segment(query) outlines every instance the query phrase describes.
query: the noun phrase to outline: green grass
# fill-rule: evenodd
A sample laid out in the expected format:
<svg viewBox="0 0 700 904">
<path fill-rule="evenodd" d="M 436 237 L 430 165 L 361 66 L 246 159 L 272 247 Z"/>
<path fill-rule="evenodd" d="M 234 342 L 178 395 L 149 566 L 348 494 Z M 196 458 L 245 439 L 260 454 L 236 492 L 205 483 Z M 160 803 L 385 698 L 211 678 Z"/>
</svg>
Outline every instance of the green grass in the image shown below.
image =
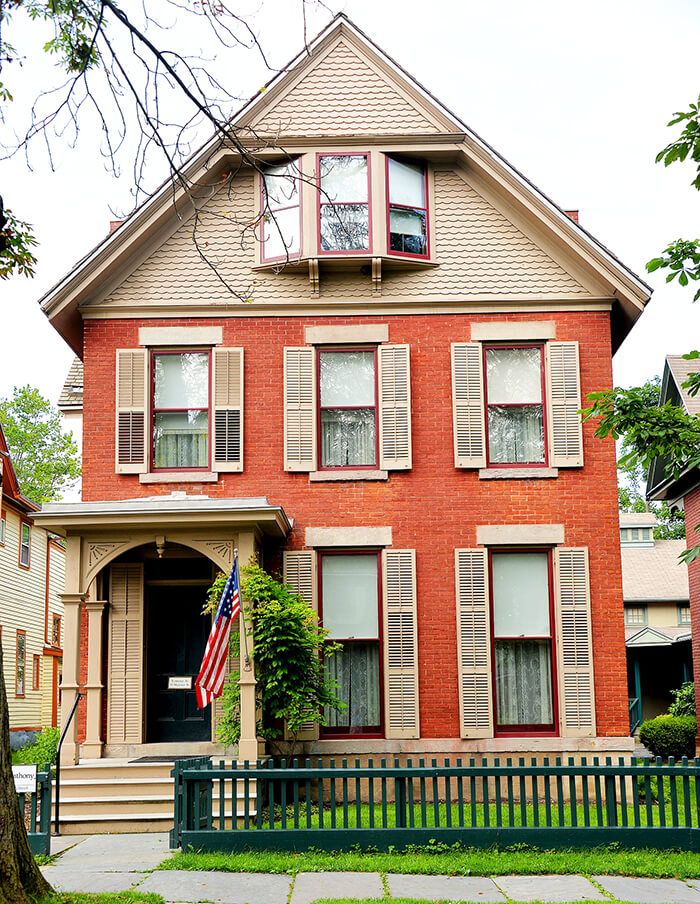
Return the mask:
<svg viewBox="0 0 700 904">
<path fill-rule="evenodd" d="M 509 874 L 522 875 L 556 874 L 609 875 L 635 876 L 649 878 L 700 878 L 700 854 L 651 850 L 621 850 L 613 846 L 581 850 L 541 851 L 518 845 L 506 850 L 491 849 L 455 848 L 435 844 L 434 848 L 412 846 L 405 852 L 328 852 L 312 851 L 301 853 L 261 851 L 238 853 L 178 853 L 160 865 L 158 869 L 209 870 L 235 872 L 293 874 L 300 872 L 345 871 L 438 875 L 463 875 L 484 876 Z"/>
<path fill-rule="evenodd" d="M 114 893 L 95 893 L 59 892 L 49 897 L 38 899 L 36 904 L 164 904 L 164 900 L 160 895 L 153 893 L 141 893 L 137 891 L 125 891 Z"/>
</svg>

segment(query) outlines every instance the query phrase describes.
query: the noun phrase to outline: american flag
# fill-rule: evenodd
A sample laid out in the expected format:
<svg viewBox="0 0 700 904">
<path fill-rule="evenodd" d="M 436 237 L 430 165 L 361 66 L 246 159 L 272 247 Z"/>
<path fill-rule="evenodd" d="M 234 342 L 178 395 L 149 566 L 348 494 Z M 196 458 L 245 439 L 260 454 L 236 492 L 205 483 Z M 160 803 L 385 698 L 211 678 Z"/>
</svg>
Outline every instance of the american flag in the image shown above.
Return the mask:
<svg viewBox="0 0 700 904">
<path fill-rule="evenodd" d="M 237 556 L 235 556 L 233 565 L 220 600 L 213 626 L 207 642 L 200 671 L 195 683 L 195 688 L 198 707 L 203 708 L 222 694 L 232 621 L 239 616 L 241 610 L 240 599 L 240 588 Z"/>
</svg>

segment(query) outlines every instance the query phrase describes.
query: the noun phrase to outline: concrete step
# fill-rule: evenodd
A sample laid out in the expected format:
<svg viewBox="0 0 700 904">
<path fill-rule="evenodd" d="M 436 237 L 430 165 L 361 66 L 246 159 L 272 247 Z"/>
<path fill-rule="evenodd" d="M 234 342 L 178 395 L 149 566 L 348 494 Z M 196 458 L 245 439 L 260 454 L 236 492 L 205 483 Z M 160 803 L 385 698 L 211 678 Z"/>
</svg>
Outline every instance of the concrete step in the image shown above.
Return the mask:
<svg viewBox="0 0 700 904">
<path fill-rule="evenodd" d="M 109 776 L 155 778 L 159 777 L 170 778 L 174 765 L 170 763 L 141 763 L 115 762 L 107 760 L 101 760 L 75 766 L 62 766 L 61 771 L 61 780 L 86 779 L 101 779 Z"/>
</svg>

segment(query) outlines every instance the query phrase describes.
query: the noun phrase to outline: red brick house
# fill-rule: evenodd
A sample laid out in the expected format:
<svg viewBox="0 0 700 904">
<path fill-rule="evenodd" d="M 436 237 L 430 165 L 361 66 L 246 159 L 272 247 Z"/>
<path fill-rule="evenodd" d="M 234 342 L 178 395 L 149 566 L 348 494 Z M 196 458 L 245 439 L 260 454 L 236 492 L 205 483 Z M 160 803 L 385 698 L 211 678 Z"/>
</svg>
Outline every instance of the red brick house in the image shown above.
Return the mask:
<svg viewBox="0 0 700 904">
<path fill-rule="evenodd" d="M 67 537 L 64 658 L 64 713 L 79 687 L 87 690 L 87 703 L 64 748 L 68 758 L 214 751 L 212 715 L 195 709 L 192 689 L 208 627 L 199 609 L 214 570 L 229 568 L 236 546 L 243 561 L 256 552 L 305 597 L 343 647 L 332 668 L 349 710 L 302 739 L 313 754 L 520 752 L 544 754 L 629 752 L 629 737 L 614 443 L 598 441 L 578 415 L 585 393 L 611 385 L 611 355 L 641 313 L 650 293 L 646 285 L 344 18 L 339 16 L 279 78 L 246 105 L 234 122 L 256 147 L 260 168 L 239 167 L 234 151 L 209 145 L 191 159 L 202 188 L 198 199 L 174 197 L 168 185 L 144 204 L 41 300 L 45 314 L 84 362 L 84 502 L 46 506 L 38 520 Z M 254 670 L 242 671 L 242 757 L 256 756 Z M 194 203 L 210 262 L 209 267 L 191 242 Z"/>
</svg>

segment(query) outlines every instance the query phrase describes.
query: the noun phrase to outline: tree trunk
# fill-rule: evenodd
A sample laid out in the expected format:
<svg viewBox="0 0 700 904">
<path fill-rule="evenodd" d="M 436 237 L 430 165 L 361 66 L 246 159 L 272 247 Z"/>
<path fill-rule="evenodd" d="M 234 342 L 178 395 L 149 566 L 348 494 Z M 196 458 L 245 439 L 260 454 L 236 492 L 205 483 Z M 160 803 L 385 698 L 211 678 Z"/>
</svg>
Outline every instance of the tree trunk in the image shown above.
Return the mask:
<svg viewBox="0 0 700 904">
<path fill-rule="evenodd" d="M 30 899 L 51 895 L 53 890 L 41 873 L 30 850 L 23 815 L 20 810 L 18 797 L 15 791 L 11 762 L 9 727 L 9 713 L 4 678 L 2 649 L 0 645 L 0 904 L 30 904 Z"/>
</svg>

